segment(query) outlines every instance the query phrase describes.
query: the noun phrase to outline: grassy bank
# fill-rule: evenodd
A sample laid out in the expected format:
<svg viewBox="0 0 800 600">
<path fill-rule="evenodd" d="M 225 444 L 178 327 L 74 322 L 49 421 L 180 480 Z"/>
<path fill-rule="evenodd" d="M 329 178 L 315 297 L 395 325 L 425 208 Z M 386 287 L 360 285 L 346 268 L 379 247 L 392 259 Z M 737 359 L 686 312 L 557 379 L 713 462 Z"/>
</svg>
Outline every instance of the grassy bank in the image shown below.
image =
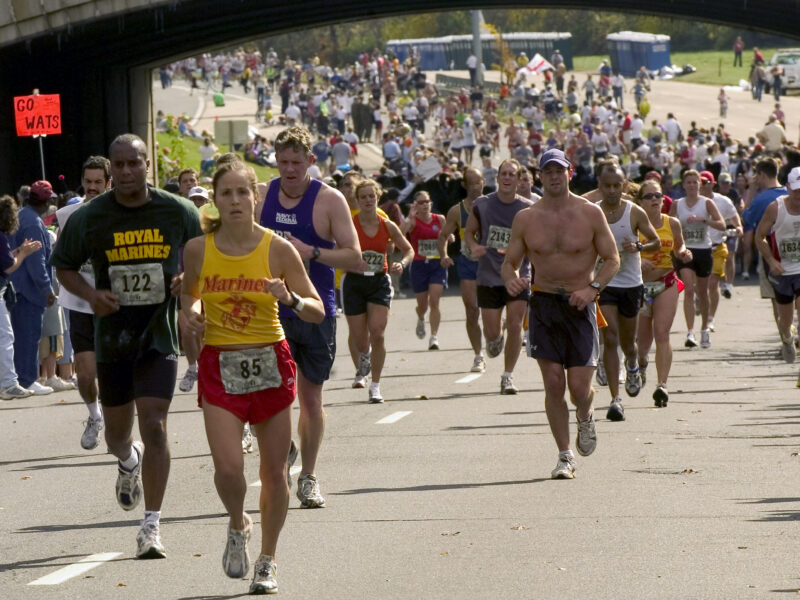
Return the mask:
<svg viewBox="0 0 800 600">
<path fill-rule="evenodd" d="M 743 54 L 743 67 L 733 67 L 733 51 L 671 52 L 671 63 L 680 67 L 689 63 L 698 70 L 694 73 L 680 77 L 680 81 L 713 85 L 737 85 L 741 79 L 748 79 L 750 65 L 752 61 L 752 48 L 747 48 Z M 600 55 L 574 57 L 574 70 L 580 72 L 594 72 L 601 63 L 602 59 L 608 59 L 608 56 Z M 760 49 L 768 63 L 777 48 Z"/>
</svg>

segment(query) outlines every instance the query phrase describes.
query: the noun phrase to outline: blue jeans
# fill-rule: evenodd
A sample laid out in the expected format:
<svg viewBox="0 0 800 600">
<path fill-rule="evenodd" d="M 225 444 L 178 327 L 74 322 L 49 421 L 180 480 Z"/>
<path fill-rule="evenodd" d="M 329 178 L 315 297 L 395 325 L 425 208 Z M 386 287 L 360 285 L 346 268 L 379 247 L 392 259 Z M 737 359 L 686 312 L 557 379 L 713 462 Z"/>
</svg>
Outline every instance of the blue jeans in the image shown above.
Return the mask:
<svg viewBox="0 0 800 600">
<path fill-rule="evenodd" d="M 32 303 L 23 296 L 18 293 L 17 302 L 10 312 L 12 326 L 14 334 L 14 363 L 20 385 L 26 388 L 35 382 L 39 373 L 39 345 L 42 333 L 42 325 L 45 308 Z"/>
</svg>

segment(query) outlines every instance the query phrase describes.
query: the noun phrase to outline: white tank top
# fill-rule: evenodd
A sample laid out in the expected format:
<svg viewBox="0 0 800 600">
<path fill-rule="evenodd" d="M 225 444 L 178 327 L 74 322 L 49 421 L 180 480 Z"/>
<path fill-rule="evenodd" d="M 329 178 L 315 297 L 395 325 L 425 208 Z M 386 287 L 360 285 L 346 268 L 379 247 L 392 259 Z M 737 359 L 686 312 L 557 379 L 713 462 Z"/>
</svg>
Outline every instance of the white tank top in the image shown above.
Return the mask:
<svg viewBox="0 0 800 600">
<path fill-rule="evenodd" d="M 638 236 L 634 234 L 631 224 L 631 217 L 632 203 L 624 200 L 625 210 L 621 218 L 614 223 L 610 223 L 609 226 L 615 239 L 620 258 L 620 268 L 608 285 L 610 287 L 633 288 L 643 284 L 641 269 L 641 258 L 639 252 L 627 252 L 622 249 L 623 242 L 627 241 L 638 242 Z"/>
<path fill-rule="evenodd" d="M 781 264 L 785 270 L 783 275 L 795 275 L 800 274 L 800 215 L 790 215 L 785 206 L 786 196 L 781 196 L 776 201 L 778 207 L 776 220 L 773 229 L 780 256 Z"/>
<path fill-rule="evenodd" d="M 710 249 L 712 245 L 706 222 L 710 217 L 707 208 L 705 197 L 699 197 L 697 202 L 692 208 L 688 207 L 686 198 L 677 199 L 677 216 L 681 224 L 686 247 L 692 249 Z M 704 220 L 695 222 L 690 224 L 687 220 L 693 215 Z"/>
</svg>

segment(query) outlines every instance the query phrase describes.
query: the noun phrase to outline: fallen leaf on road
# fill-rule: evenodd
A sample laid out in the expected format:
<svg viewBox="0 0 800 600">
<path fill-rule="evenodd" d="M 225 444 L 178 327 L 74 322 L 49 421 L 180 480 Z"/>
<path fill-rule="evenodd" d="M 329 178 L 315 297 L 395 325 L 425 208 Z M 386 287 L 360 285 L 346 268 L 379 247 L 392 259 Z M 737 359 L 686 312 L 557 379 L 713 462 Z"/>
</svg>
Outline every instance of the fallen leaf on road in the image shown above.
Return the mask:
<svg viewBox="0 0 800 600">
<path fill-rule="evenodd" d="M 425 395 L 420 395 L 416 397 L 419 399 L 427 400 L 429 398 Z"/>
<path fill-rule="evenodd" d="M 562 567 L 558 567 L 558 570 L 561 571 L 566 571 L 566 568 Z"/>
<path fill-rule="evenodd" d="M 455 531 L 457 532 L 444 532 L 440 535 L 445 536 L 455 536 L 460 534 L 460 531 Z"/>
<path fill-rule="evenodd" d="M 27 480 L 31 479 L 31 476 L 27 476 L 27 475 L 20 478 L 23 480 Z"/>
<path fill-rule="evenodd" d="M 738 549 L 748 549 L 748 547 L 746 546 L 738 546 Z"/>
<path fill-rule="evenodd" d="M 88 575 L 83 577 L 86 579 L 93 578 L 94 578 L 94 576 Z"/>
<path fill-rule="evenodd" d="M 513 526 L 512 525 L 511 530 L 526 530 L 530 528 L 520 524 L 517 524 Z"/>
<path fill-rule="evenodd" d="M 117 586 L 118 587 L 126 587 L 126 584 L 122 583 L 118 583 Z"/>
<path fill-rule="evenodd" d="M 790 454 L 792 455 L 790 456 L 798 456 L 800 453 L 796 452 L 794 452 Z"/>
<path fill-rule="evenodd" d="M 689 469 L 685 469 L 680 473 L 687 474 L 691 474 L 696 473 L 698 472 L 694 470 L 691 468 L 687 468 Z"/>
<path fill-rule="evenodd" d="M 58 401 L 61 403 L 64 403 L 65 401 L 66 400 L 62 399 Z"/>
<path fill-rule="evenodd" d="M 702 413 L 702 410 L 701 409 L 697 409 L 699 410 L 692 411 L 692 414 Z"/>
<path fill-rule="evenodd" d="M 449 552 L 445 551 L 441 552 L 440 551 L 440 556 L 444 556 L 449 555 Z"/>
<path fill-rule="evenodd" d="M 645 442 L 642 444 L 647 445 L 651 445 L 654 443 L 652 442 Z"/>
<path fill-rule="evenodd" d="M 193 554 L 193 557 L 200 557 L 203 555 L 201 554 L 197 553 L 199 554 Z"/>
<path fill-rule="evenodd" d="M 684 419 L 676 419 L 676 421 L 683 422 L 687 421 Z"/>
</svg>

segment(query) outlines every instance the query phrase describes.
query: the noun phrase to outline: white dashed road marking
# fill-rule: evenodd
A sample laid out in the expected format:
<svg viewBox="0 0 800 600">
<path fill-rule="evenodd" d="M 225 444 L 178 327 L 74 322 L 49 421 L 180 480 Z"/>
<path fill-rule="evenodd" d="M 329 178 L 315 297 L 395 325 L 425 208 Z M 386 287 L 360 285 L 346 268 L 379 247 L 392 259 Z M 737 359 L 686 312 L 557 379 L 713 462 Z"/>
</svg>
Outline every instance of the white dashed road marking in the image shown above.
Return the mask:
<svg viewBox="0 0 800 600">
<path fill-rule="evenodd" d="M 376 424 L 390 424 L 394 423 L 407 416 L 411 414 L 414 411 L 398 411 L 387 416 L 383 418 L 376 422 Z"/>
<path fill-rule="evenodd" d="M 455 381 L 455 383 L 460 384 L 464 384 L 469 383 L 481 377 L 483 373 L 472 373 Z"/>
<path fill-rule="evenodd" d="M 119 552 L 109 552 L 90 555 L 73 564 L 58 570 L 29 583 L 28 585 L 56 585 L 76 576 L 86 572 L 102 564 L 115 558 L 122 554 Z"/>
</svg>

